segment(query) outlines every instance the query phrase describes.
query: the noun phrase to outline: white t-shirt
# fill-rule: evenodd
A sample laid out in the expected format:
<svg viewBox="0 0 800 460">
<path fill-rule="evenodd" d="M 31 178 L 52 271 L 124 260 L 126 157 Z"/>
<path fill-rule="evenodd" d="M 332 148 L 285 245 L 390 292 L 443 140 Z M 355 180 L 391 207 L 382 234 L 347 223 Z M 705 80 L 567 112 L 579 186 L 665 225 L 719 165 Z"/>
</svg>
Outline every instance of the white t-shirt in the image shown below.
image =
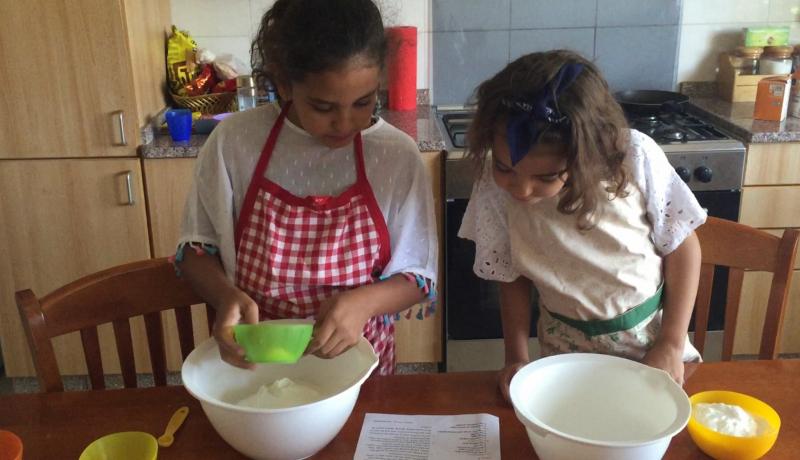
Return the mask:
<svg viewBox="0 0 800 460">
<path fill-rule="evenodd" d="M 201 149 L 195 171 L 195 180 L 187 198 L 179 243 L 201 243 L 217 247 L 227 275 L 233 282 L 236 262 L 234 230 L 253 172 L 269 133 L 279 114 L 278 109 L 271 104 L 230 115 L 217 126 Z M 435 284 L 438 255 L 438 247 L 432 190 L 416 143 L 406 134 L 379 118 L 371 126 L 361 132 L 366 174 L 389 231 L 391 246 L 391 258 L 382 275 L 387 276 L 403 272 L 419 275 Z M 340 194 L 356 180 L 355 157 L 352 144 L 343 148 L 331 149 L 319 143 L 305 131 L 286 119 L 264 176 L 297 196 Z"/>
<path fill-rule="evenodd" d="M 633 185 L 644 198 L 644 206 L 647 220 L 652 228 L 649 236 L 657 252 L 662 256 L 675 250 L 695 228 L 705 222 L 706 214 L 688 187 L 680 178 L 669 163 L 662 149 L 649 136 L 632 129 L 625 162 L 630 172 L 629 187 Z M 473 268 L 477 276 L 484 279 L 506 282 L 511 282 L 520 276 L 520 267 L 515 267 L 508 224 L 508 211 L 512 198 L 494 182 L 490 161 L 474 186 L 458 235 L 476 242 L 476 255 Z M 558 266 L 557 270 L 565 270 L 571 267 Z M 595 261 L 587 261 L 588 266 Z"/>
</svg>

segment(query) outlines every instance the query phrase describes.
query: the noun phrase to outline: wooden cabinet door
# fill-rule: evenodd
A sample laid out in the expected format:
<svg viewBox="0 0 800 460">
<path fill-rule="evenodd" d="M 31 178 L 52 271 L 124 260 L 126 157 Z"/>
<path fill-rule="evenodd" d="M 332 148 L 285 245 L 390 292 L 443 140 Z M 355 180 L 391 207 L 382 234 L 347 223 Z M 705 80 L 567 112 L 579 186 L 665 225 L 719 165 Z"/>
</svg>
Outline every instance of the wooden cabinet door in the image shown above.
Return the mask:
<svg viewBox="0 0 800 460">
<path fill-rule="evenodd" d="M 82 276 L 116 265 L 150 257 L 145 206 L 139 159 L 97 159 L 49 160 L 0 160 L 0 273 L 0 338 L 7 373 L 11 376 L 26 376 L 35 375 L 14 298 L 15 291 L 30 288 L 39 297 Z M 79 334 L 73 333 L 55 340 L 54 344 L 62 374 L 86 374 Z M 115 350 L 110 325 L 100 329 L 101 344 L 105 350 Z M 150 363 L 146 353 L 139 351 L 145 342 L 136 339 L 137 366 Z M 103 354 L 106 372 L 119 372 L 118 361 Z M 138 333 L 143 330 L 143 321 L 132 328 Z"/>
<path fill-rule="evenodd" d="M 438 288 L 437 308 L 435 314 L 420 321 L 413 316 L 409 319 L 403 318 L 395 323 L 396 359 L 398 363 L 414 363 L 418 362 L 433 363 L 442 361 L 442 321 L 443 315 L 441 309 L 445 304 L 443 296 L 444 262 L 443 246 L 444 246 L 443 198 L 441 181 L 442 175 L 442 152 L 421 152 L 422 158 L 431 181 L 433 190 L 437 227 L 437 234 L 439 239 Z M 420 306 L 414 306 L 413 310 L 415 315 Z"/>
<path fill-rule="evenodd" d="M 154 258 L 174 255 L 180 231 L 180 226 L 187 194 L 190 189 L 194 179 L 195 158 L 172 158 L 168 159 L 143 159 L 150 224 L 150 231 Z M 165 348 L 167 356 L 167 369 L 173 371 L 181 370 L 182 360 L 177 339 L 177 328 L 173 312 L 163 313 L 165 336 Z M 196 343 L 208 337 L 207 317 L 204 304 L 192 306 L 193 329 Z"/>
<path fill-rule="evenodd" d="M 0 41 L 2 48 L 0 55 L 0 80 L 2 84 L 0 103 L 0 158 L 90 157 L 107 156 L 135 156 L 139 140 L 135 93 L 124 8 L 119 0 L 82 0 L 70 1 L 34 0 L 24 1 L 0 0 Z"/>
</svg>

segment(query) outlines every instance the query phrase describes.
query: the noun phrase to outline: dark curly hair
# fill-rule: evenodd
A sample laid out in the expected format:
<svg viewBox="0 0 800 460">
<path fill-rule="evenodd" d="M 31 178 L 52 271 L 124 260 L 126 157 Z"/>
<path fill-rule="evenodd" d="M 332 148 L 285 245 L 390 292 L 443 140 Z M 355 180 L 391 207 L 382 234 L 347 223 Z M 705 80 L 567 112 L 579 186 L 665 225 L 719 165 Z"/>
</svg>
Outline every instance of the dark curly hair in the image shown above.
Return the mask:
<svg viewBox="0 0 800 460">
<path fill-rule="evenodd" d="M 504 126 L 513 109 L 502 101 L 525 100 L 534 97 L 558 72 L 565 63 L 582 63 L 584 68 L 575 81 L 555 101 L 560 112 L 569 118 L 570 123 L 544 126 L 538 143 L 563 145 L 567 162 L 567 179 L 558 206 L 560 213 L 577 214 L 578 228 L 589 229 L 594 225 L 598 200 L 616 196 L 624 196 L 629 174 L 624 166 L 625 149 L 628 139 L 627 123 L 621 108 L 612 95 L 606 82 L 595 65 L 574 52 L 562 50 L 526 54 L 512 62 L 490 79 L 478 86 L 471 102 L 477 105 L 477 111 L 468 133 L 468 152 L 481 166 L 491 150 L 497 126 Z M 604 191 L 599 185 L 605 181 L 610 185 Z"/>
<path fill-rule="evenodd" d="M 263 16 L 257 35 L 251 45 L 251 63 L 257 88 L 265 89 L 267 81 L 281 83 L 302 82 L 309 73 L 316 73 L 337 68 L 353 57 L 365 59 L 367 63 L 383 67 L 386 53 L 386 41 L 380 11 L 372 0 L 278 0 Z"/>
</svg>

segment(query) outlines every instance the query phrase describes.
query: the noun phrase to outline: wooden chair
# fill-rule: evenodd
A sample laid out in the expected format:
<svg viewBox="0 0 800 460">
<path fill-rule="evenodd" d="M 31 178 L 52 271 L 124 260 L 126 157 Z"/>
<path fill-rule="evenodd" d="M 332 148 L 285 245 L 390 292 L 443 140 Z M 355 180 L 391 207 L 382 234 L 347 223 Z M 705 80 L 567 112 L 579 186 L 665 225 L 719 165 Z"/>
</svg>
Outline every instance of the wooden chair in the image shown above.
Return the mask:
<svg viewBox="0 0 800 460">
<path fill-rule="evenodd" d="M 172 264 L 165 258 L 140 261 L 115 267 L 89 275 L 64 286 L 40 299 L 30 290 L 16 291 L 16 301 L 28 340 L 36 370 L 43 391 L 52 392 L 64 390 L 51 339 L 72 332 L 79 331 L 92 389 L 105 389 L 98 333 L 98 325 L 112 323 L 125 388 L 136 387 L 136 372 L 129 319 L 143 314 L 149 353 L 155 384 L 161 386 L 166 385 L 166 360 L 161 311 L 174 308 L 181 354 L 184 360 L 195 346 L 190 305 L 204 303 L 194 292 L 187 282 L 177 277 Z M 213 310 L 207 307 L 209 326 L 213 323 Z"/>
<path fill-rule="evenodd" d="M 738 223 L 708 216 L 707 222 L 696 230 L 702 250 L 702 262 L 699 288 L 695 306 L 695 345 L 702 354 L 706 336 L 715 266 L 729 267 L 722 354 L 722 360 L 730 360 L 732 355 L 737 319 L 739 313 L 742 284 L 745 270 L 769 272 L 773 274 L 759 350 L 759 359 L 777 359 L 778 348 L 800 233 L 797 229 L 786 229 L 781 237 Z"/>
</svg>

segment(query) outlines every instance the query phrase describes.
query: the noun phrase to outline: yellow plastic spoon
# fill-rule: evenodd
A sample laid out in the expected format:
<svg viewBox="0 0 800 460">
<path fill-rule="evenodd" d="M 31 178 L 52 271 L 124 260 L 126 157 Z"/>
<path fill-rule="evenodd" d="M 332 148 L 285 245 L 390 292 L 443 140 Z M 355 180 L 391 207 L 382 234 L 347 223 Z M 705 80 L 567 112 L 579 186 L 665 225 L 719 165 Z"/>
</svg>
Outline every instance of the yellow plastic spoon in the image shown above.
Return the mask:
<svg viewBox="0 0 800 460">
<path fill-rule="evenodd" d="M 165 430 L 164 434 L 157 439 L 158 445 L 162 447 L 170 447 L 174 441 L 174 434 L 180 427 L 186 418 L 189 412 L 189 408 L 186 405 L 176 410 L 170 419 Z"/>
</svg>

